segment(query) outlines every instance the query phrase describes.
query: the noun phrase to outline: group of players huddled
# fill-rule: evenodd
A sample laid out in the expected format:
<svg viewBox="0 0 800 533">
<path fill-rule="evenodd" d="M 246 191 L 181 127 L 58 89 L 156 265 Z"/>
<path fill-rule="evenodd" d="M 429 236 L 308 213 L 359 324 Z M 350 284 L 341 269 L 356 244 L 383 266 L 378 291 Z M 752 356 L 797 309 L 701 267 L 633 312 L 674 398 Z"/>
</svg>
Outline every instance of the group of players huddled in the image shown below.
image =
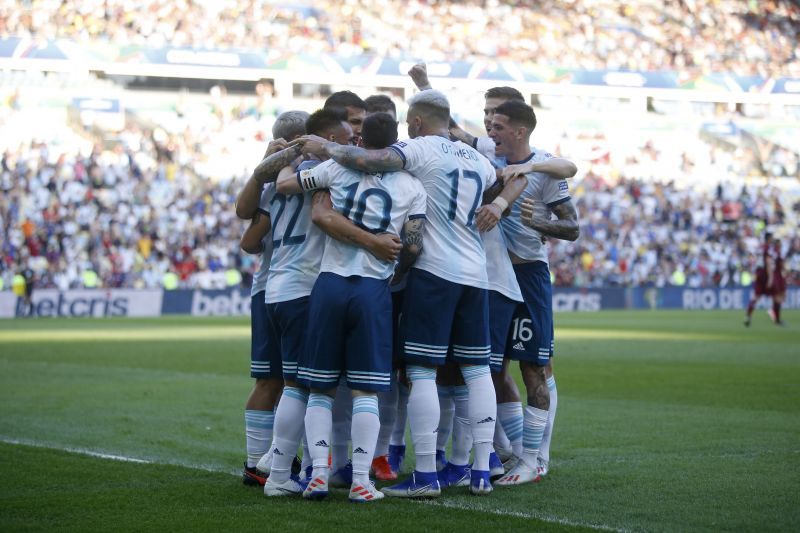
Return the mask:
<svg viewBox="0 0 800 533">
<path fill-rule="evenodd" d="M 423 63 L 408 72 L 420 90 L 408 101 L 408 140 L 399 141 L 395 106 L 387 96 L 377 95 L 363 100 L 349 90 L 332 94 L 317 112 L 287 111 L 277 118 L 267 152 L 237 197 L 237 216 L 251 221 L 240 242 L 244 251 L 262 254 L 262 265 L 253 282 L 251 375 L 257 380 L 246 406 L 247 460 L 243 474 L 244 483 L 264 485 L 264 495 L 324 499 L 332 486 L 349 488 L 349 500 L 364 503 L 385 497 L 437 497 L 448 486 L 466 486 L 474 494 L 489 494 L 495 485 L 513 485 L 537 481 L 548 472 L 549 452 L 557 398 L 551 363 L 553 352 L 552 296 L 545 239 L 577 239 L 580 229 L 566 180 L 577 172 L 573 163 L 530 148 L 530 137 L 536 125 L 535 113 L 516 89 L 495 87 L 485 92 L 485 137 L 472 137 L 452 121 L 447 96 L 431 88 Z M 383 481 L 396 480 L 405 454 L 405 427 L 409 421 L 416 466 L 406 481 L 377 490 L 369 474 Z M 526 391 L 524 406 L 508 369 L 511 360 L 518 361 Z M 452 434 L 450 458 L 444 453 Z M 295 459 L 302 443 L 302 463 Z"/>
</svg>

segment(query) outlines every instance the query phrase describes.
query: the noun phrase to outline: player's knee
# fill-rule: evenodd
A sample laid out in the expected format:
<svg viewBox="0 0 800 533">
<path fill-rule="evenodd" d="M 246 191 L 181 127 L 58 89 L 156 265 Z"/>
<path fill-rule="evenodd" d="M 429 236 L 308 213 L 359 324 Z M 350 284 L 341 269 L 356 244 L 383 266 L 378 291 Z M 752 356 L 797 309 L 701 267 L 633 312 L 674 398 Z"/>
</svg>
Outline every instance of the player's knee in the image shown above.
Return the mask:
<svg viewBox="0 0 800 533">
<path fill-rule="evenodd" d="M 266 394 L 269 393 L 278 393 L 282 390 L 283 386 L 283 379 L 278 377 L 271 377 L 269 378 L 256 378 L 254 387 L 257 392 Z"/>
</svg>

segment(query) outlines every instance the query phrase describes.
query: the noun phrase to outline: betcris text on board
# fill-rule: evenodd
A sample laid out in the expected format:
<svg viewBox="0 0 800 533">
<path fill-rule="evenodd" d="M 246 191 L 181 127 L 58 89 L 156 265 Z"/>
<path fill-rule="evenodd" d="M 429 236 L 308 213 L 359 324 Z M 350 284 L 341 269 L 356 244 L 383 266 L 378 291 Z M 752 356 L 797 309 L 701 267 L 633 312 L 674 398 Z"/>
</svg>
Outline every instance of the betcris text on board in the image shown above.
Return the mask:
<svg viewBox="0 0 800 533">
<path fill-rule="evenodd" d="M 128 316 L 130 303 L 129 298 L 122 296 L 116 296 L 111 292 L 93 292 L 88 294 L 64 292 L 58 292 L 53 294 L 43 295 L 33 298 L 32 313 L 28 313 L 29 309 L 21 297 L 17 301 L 15 315 L 19 317 L 27 316 L 44 317 L 93 317 L 98 318 L 103 317 Z"/>
<path fill-rule="evenodd" d="M 0 317 L 89 317 L 97 318 L 110 317 L 152 317 L 161 315 L 163 291 L 159 289 L 80 289 L 61 291 L 54 289 L 34 290 L 31 308 L 10 292 L 0 292 Z"/>
</svg>

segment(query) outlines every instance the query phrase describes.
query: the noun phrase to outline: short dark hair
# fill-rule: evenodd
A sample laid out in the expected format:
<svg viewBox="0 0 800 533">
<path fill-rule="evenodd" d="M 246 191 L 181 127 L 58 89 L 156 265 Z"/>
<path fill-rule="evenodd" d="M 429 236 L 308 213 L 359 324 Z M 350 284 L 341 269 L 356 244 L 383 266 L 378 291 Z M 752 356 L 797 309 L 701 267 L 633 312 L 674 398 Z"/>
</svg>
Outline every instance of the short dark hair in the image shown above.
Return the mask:
<svg viewBox="0 0 800 533">
<path fill-rule="evenodd" d="M 366 110 L 367 107 L 364 101 L 356 94 L 350 91 L 337 91 L 330 95 L 326 100 L 323 107 L 326 108 L 339 108 L 354 107 Z"/>
<path fill-rule="evenodd" d="M 501 86 L 497 87 L 493 87 L 486 91 L 485 98 L 500 98 L 509 100 L 518 101 L 525 103 L 526 101 L 521 92 L 512 87 L 506 86 Z"/>
<path fill-rule="evenodd" d="M 528 128 L 531 132 L 536 128 L 537 120 L 533 108 L 523 102 L 516 100 L 509 100 L 498 106 L 495 110 L 495 115 L 503 115 L 508 117 L 511 124 L 517 126 L 522 126 Z"/>
<path fill-rule="evenodd" d="M 361 138 L 365 147 L 375 149 L 381 149 L 389 146 L 397 141 L 398 135 L 397 122 L 390 114 L 382 112 L 377 112 L 366 117 L 363 123 L 361 133 Z"/>
<path fill-rule="evenodd" d="M 388 112 L 394 113 L 396 116 L 396 104 L 386 95 L 379 94 L 370 96 L 364 100 L 367 113 Z"/>
<path fill-rule="evenodd" d="M 325 137 L 334 129 L 341 126 L 341 123 L 347 121 L 347 116 L 345 110 L 338 108 L 323 108 L 312 113 L 306 122 L 306 133 Z"/>
</svg>

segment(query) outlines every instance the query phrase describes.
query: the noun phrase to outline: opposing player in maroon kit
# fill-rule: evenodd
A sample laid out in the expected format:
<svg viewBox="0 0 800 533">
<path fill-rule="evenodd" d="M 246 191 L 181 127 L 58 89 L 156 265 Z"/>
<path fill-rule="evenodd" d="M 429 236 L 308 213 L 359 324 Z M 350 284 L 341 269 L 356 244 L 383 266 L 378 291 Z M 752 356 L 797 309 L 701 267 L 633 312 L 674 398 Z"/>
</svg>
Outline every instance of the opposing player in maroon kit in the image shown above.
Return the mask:
<svg viewBox="0 0 800 533">
<path fill-rule="evenodd" d="M 784 325 L 781 319 L 781 307 L 785 298 L 786 284 L 783 272 L 784 267 L 780 241 L 772 238 L 771 232 L 766 232 L 760 262 L 755 275 L 754 293 L 748 305 L 744 325 L 750 327 L 752 313 L 760 298 L 764 296 L 772 298 L 772 307 L 770 315 L 774 323 L 780 326 Z"/>
</svg>

